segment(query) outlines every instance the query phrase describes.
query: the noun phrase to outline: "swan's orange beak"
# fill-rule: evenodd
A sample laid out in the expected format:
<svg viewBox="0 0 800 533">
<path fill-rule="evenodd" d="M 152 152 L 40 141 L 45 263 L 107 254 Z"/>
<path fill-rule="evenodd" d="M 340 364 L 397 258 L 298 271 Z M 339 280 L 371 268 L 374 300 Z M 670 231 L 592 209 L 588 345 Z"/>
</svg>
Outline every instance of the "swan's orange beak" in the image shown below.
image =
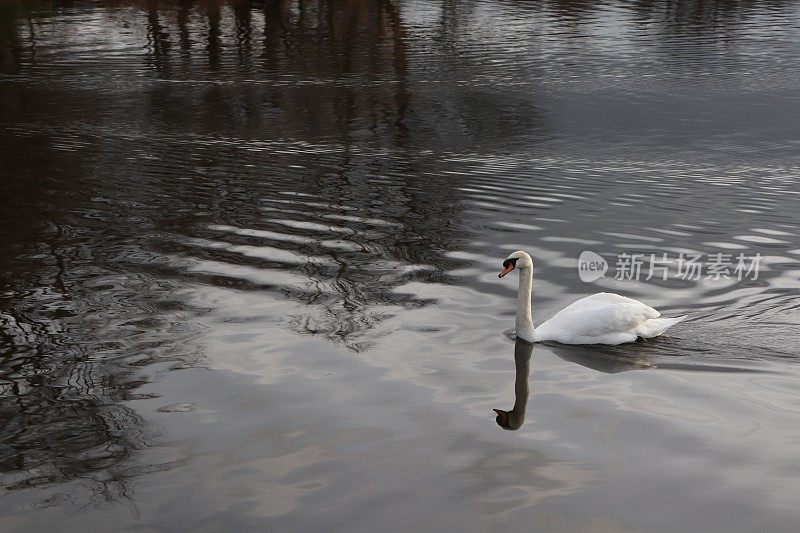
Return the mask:
<svg viewBox="0 0 800 533">
<path fill-rule="evenodd" d="M 509 262 L 508 266 L 503 268 L 497 277 L 501 278 L 508 274 L 509 273 L 514 270 L 514 264 Z"/>
</svg>

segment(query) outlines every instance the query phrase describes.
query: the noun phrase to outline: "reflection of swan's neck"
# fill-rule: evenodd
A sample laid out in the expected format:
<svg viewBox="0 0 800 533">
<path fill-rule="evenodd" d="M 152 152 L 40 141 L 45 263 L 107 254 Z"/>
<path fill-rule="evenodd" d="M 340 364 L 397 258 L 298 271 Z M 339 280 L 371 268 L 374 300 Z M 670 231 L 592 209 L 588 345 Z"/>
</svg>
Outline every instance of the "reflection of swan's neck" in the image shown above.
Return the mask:
<svg viewBox="0 0 800 533">
<path fill-rule="evenodd" d="M 516 333 L 517 337 L 529 342 L 534 342 L 534 327 L 532 319 L 531 303 L 532 295 L 532 281 L 533 267 L 519 268 L 519 283 L 517 307 L 516 318 Z"/>
<path fill-rule="evenodd" d="M 503 429 L 510 430 L 517 430 L 524 424 L 530 391 L 529 384 L 530 365 L 533 348 L 533 344 L 523 341 L 518 340 L 515 345 L 515 382 L 514 386 L 515 398 L 513 409 L 509 411 L 505 411 L 498 409 L 493 409 L 497 414 L 496 421 Z"/>
<path fill-rule="evenodd" d="M 515 380 L 515 402 L 511 412 L 509 414 L 510 424 L 518 428 L 523 425 L 525 418 L 529 396 L 529 378 L 530 370 L 531 350 L 515 351 L 515 365 L 516 369 Z"/>
</svg>

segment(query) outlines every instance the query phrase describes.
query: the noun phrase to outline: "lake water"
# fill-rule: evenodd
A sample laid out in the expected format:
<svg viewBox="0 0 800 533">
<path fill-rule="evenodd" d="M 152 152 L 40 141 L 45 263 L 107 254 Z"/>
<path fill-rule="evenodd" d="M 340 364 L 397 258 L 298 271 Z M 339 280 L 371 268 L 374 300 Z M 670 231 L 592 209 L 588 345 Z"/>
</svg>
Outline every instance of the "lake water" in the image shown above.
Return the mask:
<svg viewBox="0 0 800 533">
<path fill-rule="evenodd" d="M 800 1 L 699 2 L 471 1 L 56 2 L 12 0 L 0 5 L 0 531 L 123 531 L 705 531 L 800 531 L 800 299 Z M 519 248 L 534 255 L 534 321 L 538 323 L 578 297 L 605 290 L 638 298 L 669 316 L 690 315 L 660 339 L 612 348 L 513 344 L 516 275 L 497 279 L 503 258 Z M 578 276 L 578 256 L 588 250 L 609 263 L 605 276 L 587 283 Z M 516 432 L 498 427 L 493 409 L 512 410 Z M 700 270 L 684 269 L 691 256 Z"/>
</svg>

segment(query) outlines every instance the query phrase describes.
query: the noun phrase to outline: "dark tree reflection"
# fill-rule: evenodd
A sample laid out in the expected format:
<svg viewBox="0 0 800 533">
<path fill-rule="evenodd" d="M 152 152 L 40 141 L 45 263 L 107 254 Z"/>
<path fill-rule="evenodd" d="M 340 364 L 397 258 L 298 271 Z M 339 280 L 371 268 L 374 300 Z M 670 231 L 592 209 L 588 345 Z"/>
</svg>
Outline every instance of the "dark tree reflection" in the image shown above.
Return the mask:
<svg viewBox="0 0 800 533">
<path fill-rule="evenodd" d="M 21 77 L 0 85 L 0 180 L 3 184 L 0 271 L 0 322 L 2 345 L 0 376 L 0 483 L 7 490 L 57 483 L 81 482 L 96 501 L 131 498 L 130 477 L 173 465 L 145 460 L 140 452 L 156 442 L 158 432 L 134 408 L 155 362 L 164 369 L 194 365 L 204 357 L 197 338 L 202 310 L 184 297 L 187 289 L 205 286 L 306 303 L 306 311 L 288 317 L 287 324 L 299 332 L 324 336 L 357 352 L 370 346 L 369 331 L 397 310 L 425 305 L 429 299 L 395 290 L 407 283 L 447 280 L 443 272 L 457 263 L 444 255 L 458 244 L 460 204 L 441 178 L 421 177 L 431 163 L 414 148 L 406 122 L 410 101 L 401 9 L 392 2 L 147 2 L 112 2 L 66 7 L 83 11 L 100 43 L 109 33 L 130 49 L 128 54 L 87 54 L 69 19 L 48 13 L 40 3 L 30 9 L 6 3 L 0 36 L 1 69 Z M 290 273 L 293 283 L 271 282 L 278 273 Z M 38 79 L 33 60 L 54 77 Z M 51 26 L 40 36 L 38 15 Z"/>
</svg>

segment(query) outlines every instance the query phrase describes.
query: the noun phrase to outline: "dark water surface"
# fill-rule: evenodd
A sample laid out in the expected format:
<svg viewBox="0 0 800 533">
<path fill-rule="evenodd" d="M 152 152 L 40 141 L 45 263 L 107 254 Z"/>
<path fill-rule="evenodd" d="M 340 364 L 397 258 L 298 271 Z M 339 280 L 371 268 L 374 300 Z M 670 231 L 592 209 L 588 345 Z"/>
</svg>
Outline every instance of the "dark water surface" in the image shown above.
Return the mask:
<svg viewBox="0 0 800 533">
<path fill-rule="evenodd" d="M 549 1 L 57 2 L 7 0 L 0 4 L 0 528 L 5 531 L 385 531 L 798 531 L 800 484 L 800 269 L 800 1 L 630 2 Z M 691 314 L 661 339 L 616 348 L 536 346 L 532 352 L 509 341 L 517 280 L 496 279 L 503 257 L 521 247 L 535 256 L 534 319 L 538 323 L 575 298 L 605 289 L 636 297 L 670 315 Z M 739 279 L 614 279 L 618 254 L 680 254 L 761 254 L 759 276 Z M 611 263 L 606 278 L 584 284 L 577 275 L 577 257 L 588 249 Z M 492 410 L 512 408 L 517 432 L 498 428 Z"/>
</svg>

